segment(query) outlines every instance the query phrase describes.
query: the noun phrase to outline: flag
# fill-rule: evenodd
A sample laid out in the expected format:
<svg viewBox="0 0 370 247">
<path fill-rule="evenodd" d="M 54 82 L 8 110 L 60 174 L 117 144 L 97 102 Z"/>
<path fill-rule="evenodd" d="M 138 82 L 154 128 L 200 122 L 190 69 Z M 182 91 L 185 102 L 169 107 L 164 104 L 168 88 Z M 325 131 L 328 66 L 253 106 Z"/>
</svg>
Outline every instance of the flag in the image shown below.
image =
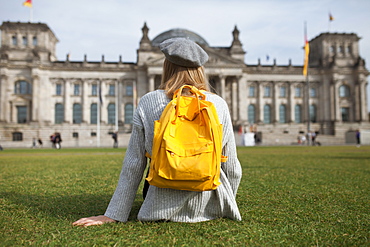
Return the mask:
<svg viewBox="0 0 370 247">
<path fill-rule="evenodd" d="M 329 21 L 333 21 L 334 19 L 334 18 L 330 12 L 329 13 Z"/>
<path fill-rule="evenodd" d="M 23 2 L 23 5 L 27 7 L 32 8 L 32 0 L 25 0 L 27 1 Z"/>
<path fill-rule="evenodd" d="M 266 60 L 268 63 L 269 59 L 269 55 L 266 55 Z"/>
<path fill-rule="evenodd" d="M 305 44 L 304 48 L 305 52 L 304 58 L 303 73 L 304 76 L 307 76 L 308 65 L 309 55 L 309 43 L 307 37 L 306 22 L 305 25 L 305 31 L 304 29 L 305 33 L 304 34 Z"/>
</svg>

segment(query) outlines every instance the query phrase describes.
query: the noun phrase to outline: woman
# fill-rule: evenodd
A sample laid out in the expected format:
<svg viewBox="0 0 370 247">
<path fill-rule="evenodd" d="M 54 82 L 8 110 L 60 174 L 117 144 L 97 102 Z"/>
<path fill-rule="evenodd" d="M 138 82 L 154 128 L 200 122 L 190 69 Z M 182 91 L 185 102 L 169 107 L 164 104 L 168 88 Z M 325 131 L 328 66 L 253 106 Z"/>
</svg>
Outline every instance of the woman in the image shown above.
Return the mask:
<svg viewBox="0 0 370 247">
<path fill-rule="evenodd" d="M 208 55 L 203 49 L 191 40 L 182 38 L 173 38 L 160 43 L 160 48 L 166 57 L 164 62 L 161 89 L 147 94 L 142 97 L 134 116 L 132 133 L 124 161 L 117 188 L 104 215 L 83 218 L 73 223 L 73 225 L 88 226 L 120 221 L 121 222 L 127 221 L 140 183 L 147 164 L 146 153 L 152 154 L 153 132 L 154 121 L 159 119 L 163 110 L 172 98 L 174 92 L 184 84 L 192 85 L 202 90 L 209 90 L 203 66 L 208 61 Z M 235 199 L 241 176 L 241 168 L 237 156 L 233 130 L 228 107 L 225 101 L 220 97 L 214 94 L 206 92 L 206 100 L 213 102 L 216 108 L 220 122 L 223 126 L 223 155 L 228 156 L 228 161 L 221 164 L 220 186 L 215 190 L 211 191 L 197 192 L 160 188 L 150 185 L 145 199 L 138 214 L 138 221 L 155 221 L 162 220 L 178 222 L 200 222 L 223 217 L 235 220 L 242 220 Z"/>
</svg>

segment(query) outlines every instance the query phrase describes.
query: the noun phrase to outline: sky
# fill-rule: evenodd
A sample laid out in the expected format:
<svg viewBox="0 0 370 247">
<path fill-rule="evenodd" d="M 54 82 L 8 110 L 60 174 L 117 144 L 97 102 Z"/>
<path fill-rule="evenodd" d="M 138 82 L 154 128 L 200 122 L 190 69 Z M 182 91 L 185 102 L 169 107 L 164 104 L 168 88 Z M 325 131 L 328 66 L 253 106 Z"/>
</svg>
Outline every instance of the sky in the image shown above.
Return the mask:
<svg viewBox="0 0 370 247">
<path fill-rule="evenodd" d="M 309 40 L 324 32 L 355 33 L 360 37 L 360 55 L 367 61 L 366 68 L 370 69 L 370 0 L 103 0 L 65 0 L 61 1 L 51 0 L 32 0 L 33 6 L 31 15 L 31 9 L 22 5 L 25 0 L 0 0 L 0 21 L 15 21 L 26 22 L 31 21 L 45 23 L 50 27 L 59 40 L 56 48 L 58 60 L 64 60 L 69 52 L 71 61 L 82 61 L 86 53 L 88 61 L 100 61 L 103 54 L 105 61 L 114 62 L 118 61 L 121 54 L 123 62 L 136 62 L 136 54 L 142 34 L 142 28 L 145 22 L 149 29 L 149 38 L 153 39 L 161 33 L 174 28 L 183 28 L 194 32 L 201 36 L 212 46 L 230 46 L 232 41 L 232 32 L 235 26 L 240 30 L 239 38 L 246 53 L 245 60 L 246 64 L 257 64 L 259 58 L 264 65 L 272 64 L 275 58 L 278 65 L 287 65 L 291 59 L 293 65 L 303 65 L 304 23 L 307 22 L 307 35 Z M 368 107 L 370 112 L 370 86 L 367 87 Z M 329 22 L 329 13 L 334 17 L 334 21 Z"/>
</svg>

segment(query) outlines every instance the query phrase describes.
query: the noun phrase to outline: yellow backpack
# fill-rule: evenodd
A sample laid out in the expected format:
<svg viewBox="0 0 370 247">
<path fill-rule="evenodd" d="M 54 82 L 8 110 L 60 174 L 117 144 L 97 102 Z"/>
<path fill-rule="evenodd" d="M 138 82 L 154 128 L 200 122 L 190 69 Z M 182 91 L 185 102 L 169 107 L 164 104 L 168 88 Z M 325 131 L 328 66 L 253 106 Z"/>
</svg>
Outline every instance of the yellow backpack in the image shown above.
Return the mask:
<svg viewBox="0 0 370 247">
<path fill-rule="evenodd" d="M 205 95 L 194 86 L 185 85 L 175 92 L 172 100 L 165 108 L 159 120 L 155 121 L 154 126 L 154 134 L 150 167 L 149 173 L 147 179 L 150 185 L 162 188 L 170 188 L 179 190 L 198 191 L 215 190 L 221 183 L 219 182 L 221 162 L 226 162 L 227 157 L 222 156 L 222 126 L 219 121 L 217 113 L 213 103 L 205 100 Z M 182 96 L 182 92 L 184 88 L 189 88 L 193 96 Z"/>
</svg>

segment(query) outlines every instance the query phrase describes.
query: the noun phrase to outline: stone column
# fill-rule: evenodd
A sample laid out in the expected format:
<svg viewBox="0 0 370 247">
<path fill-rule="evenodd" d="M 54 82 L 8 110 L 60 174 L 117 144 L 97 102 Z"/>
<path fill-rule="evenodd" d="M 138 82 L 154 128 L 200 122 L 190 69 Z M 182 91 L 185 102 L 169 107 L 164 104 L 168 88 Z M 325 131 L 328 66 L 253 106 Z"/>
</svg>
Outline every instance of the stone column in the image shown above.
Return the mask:
<svg viewBox="0 0 370 247">
<path fill-rule="evenodd" d="M 151 74 L 150 76 L 149 74 L 149 84 L 148 88 L 149 92 L 154 91 L 155 89 L 155 75 Z"/>
<path fill-rule="evenodd" d="M 122 107 L 123 109 L 122 105 L 123 93 L 123 89 L 124 81 L 120 80 L 117 80 L 117 98 L 117 102 L 116 109 L 118 113 L 118 124 L 120 124 L 120 122 L 123 122 Z"/>
<path fill-rule="evenodd" d="M 68 123 L 72 123 L 72 114 L 71 95 L 71 84 L 69 79 L 65 79 L 67 80 L 64 80 L 64 100 L 63 104 L 64 108 L 64 122 Z"/>
<path fill-rule="evenodd" d="M 330 94 L 330 102 L 328 102 L 330 106 L 330 117 L 329 121 L 335 121 L 336 116 L 335 115 L 335 107 L 334 105 L 336 101 L 335 102 L 334 94 L 335 88 L 335 84 L 332 82 L 330 85 L 330 90 L 329 88 Z"/>
<path fill-rule="evenodd" d="M 8 102 L 8 96 L 7 92 L 8 78 L 9 77 L 4 74 L 2 74 L 0 80 L 0 100 L 1 98 L 0 105 L 0 122 L 10 122 L 10 117 L 9 113 L 11 112 L 10 110 L 10 106 Z"/>
<path fill-rule="evenodd" d="M 256 113 L 256 123 L 262 123 L 263 121 L 263 83 L 259 82 L 257 82 L 257 96 Z"/>
<path fill-rule="evenodd" d="M 279 105 L 277 104 L 278 92 L 278 87 L 277 83 L 272 82 L 272 101 L 271 105 L 272 113 L 272 117 L 271 122 L 273 123 L 277 123 L 279 118 L 278 114 L 279 112 L 279 108 L 278 110 Z"/>
<path fill-rule="evenodd" d="M 367 104 L 367 96 L 366 92 L 367 86 L 368 83 L 367 83 L 366 79 L 364 79 L 360 81 L 360 86 L 359 90 L 360 94 L 359 100 L 361 105 L 360 106 L 360 121 L 369 121 L 368 109 Z"/>
<path fill-rule="evenodd" d="M 225 79 L 226 79 L 224 75 L 220 75 L 221 92 L 221 96 L 224 100 L 226 95 L 225 90 L 226 92 L 225 86 L 225 82 L 226 84 Z"/>
<path fill-rule="evenodd" d="M 88 97 L 89 93 L 90 95 L 89 87 L 89 83 L 87 80 L 83 80 L 81 81 L 82 87 L 82 122 L 85 123 L 89 123 L 90 121 L 90 107 Z"/>
<path fill-rule="evenodd" d="M 294 83 L 290 83 L 288 89 L 288 104 L 287 109 L 288 113 L 288 117 L 287 121 L 290 123 L 296 122 L 295 121 L 295 109 L 294 92 Z"/>
<path fill-rule="evenodd" d="M 338 86 L 339 82 L 337 81 L 335 81 L 332 85 L 331 91 L 332 95 L 331 99 L 332 98 L 333 99 L 332 102 L 330 102 L 332 106 L 332 110 L 334 119 L 333 120 L 337 122 L 340 121 L 340 122 L 342 121 L 341 117 L 341 113 L 339 103 Z"/>
<path fill-rule="evenodd" d="M 246 89 L 246 81 L 241 77 L 239 77 L 238 80 L 238 102 L 237 106 L 238 110 L 238 121 L 241 123 L 245 124 L 247 121 L 247 111 L 248 107 L 247 105 L 248 97 L 246 94 L 247 90 Z"/>
<path fill-rule="evenodd" d="M 30 119 L 32 122 L 39 122 L 40 120 L 40 114 L 39 112 L 40 108 L 39 104 L 40 94 L 40 79 L 38 75 L 33 75 L 32 78 L 33 82 L 32 83 L 32 103 L 30 104 L 32 108 L 31 110 L 31 114 Z"/>
<path fill-rule="evenodd" d="M 237 78 L 234 78 L 232 82 L 232 119 L 234 122 L 238 120 L 238 83 Z"/>
<path fill-rule="evenodd" d="M 101 95 L 103 103 L 101 106 L 100 117 L 102 123 L 106 123 L 108 122 L 108 118 L 107 114 L 108 114 L 107 108 L 109 103 L 106 99 L 105 97 L 106 93 L 106 85 L 104 81 L 105 80 L 100 79 L 99 81 L 101 90 Z"/>
<path fill-rule="evenodd" d="M 360 104 L 361 98 L 360 85 L 360 84 L 355 82 L 355 84 L 353 88 L 354 91 L 352 93 L 352 89 L 350 90 L 351 94 L 351 107 L 350 120 L 351 122 L 356 121 L 361 121 L 361 102 Z"/>
</svg>

